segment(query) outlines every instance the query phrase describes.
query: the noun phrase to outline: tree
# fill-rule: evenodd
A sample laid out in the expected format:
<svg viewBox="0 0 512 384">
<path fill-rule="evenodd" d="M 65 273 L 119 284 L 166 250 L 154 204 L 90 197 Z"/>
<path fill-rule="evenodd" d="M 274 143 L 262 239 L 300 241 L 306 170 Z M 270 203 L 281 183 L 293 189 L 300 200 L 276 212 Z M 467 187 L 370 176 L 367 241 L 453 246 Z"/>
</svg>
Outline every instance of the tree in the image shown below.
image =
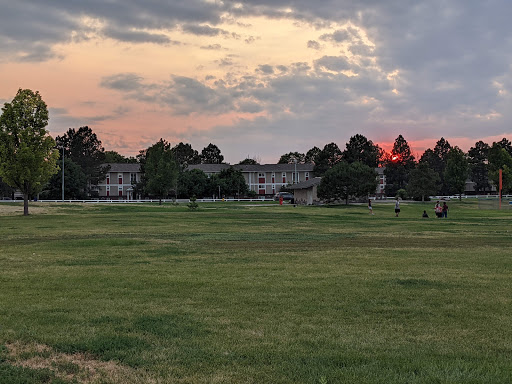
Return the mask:
<svg viewBox="0 0 512 384">
<path fill-rule="evenodd" d="M 224 160 L 224 156 L 221 153 L 220 149 L 215 145 L 211 143 L 201 151 L 200 159 L 202 164 L 222 164 Z"/>
<path fill-rule="evenodd" d="M 181 172 L 179 175 L 179 189 L 178 194 L 180 198 L 190 198 L 191 196 L 202 197 L 207 196 L 210 192 L 210 181 L 207 176 L 203 171 L 197 169 L 193 169 L 193 170 Z"/>
<path fill-rule="evenodd" d="M 111 150 L 112 151 L 106 151 L 104 152 L 105 156 L 104 162 L 107 163 L 137 163 L 137 159 L 133 157 L 128 157 L 128 158 L 122 155 L 115 151 Z"/>
<path fill-rule="evenodd" d="M 454 192 L 459 194 L 459 199 L 461 199 L 461 196 L 464 192 L 467 179 L 468 175 L 468 163 L 464 152 L 456 146 L 452 147 L 448 153 L 444 175 L 445 181 L 450 191 Z"/>
<path fill-rule="evenodd" d="M 160 139 L 157 143 L 147 149 L 145 161 L 143 178 L 145 182 L 145 189 L 147 194 L 155 196 L 159 198 L 159 204 L 162 205 L 162 199 L 166 197 L 174 187 L 175 187 L 178 175 L 178 167 L 175 161 L 169 143 L 162 139 Z"/>
<path fill-rule="evenodd" d="M 201 160 L 197 150 L 194 150 L 190 144 L 181 142 L 171 149 L 175 159 L 179 166 L 180 172 L 183 172 L 189 165 L 194 164 L 200 164 Z"/>
<path fill-rule="evenodd" d="M 7 184 L 3 182 L 2 178 L 0 176 L 0 198 L 6 197 L 7 198 L 13 198 L 14 193 L 14 189 Z"/>
<path fill-rule="evenodd" d="M 304 161 L 306 163 L 316 163 L 317 159 L 317 157 L 321 151 L 318 147 L 315 146 L 309 150 L 308 151 L 305 156 Z"/>
<path fill-rule="evenodd" d="M 259 165 L 260 163 L 260 161 L 258 159 L 254 158 L 246 158 L 238 163 L 238 165 Z"/>
<path fill-rule="evenodd" d="M 65 156 L 70 158 L 73 162 L 79 165 L 86 176 L 87 180 L 87 188 L 86 193 L 91 193 L 92 187 L 96 185 L 105 178 L 108 168 L 103 166 L 106 158 L 104 148 L 94 132 L 87 126 L 83 126 L 77 130 L 71 128 L 62 136 L 57 136 L 56 140 L 59 147 L 64 148 Z"/>
<path fill-rule="evenodd" d="M 280 158 L 278 162 L 278 164 L 291 164 L 298 163 L 303 164 L 304 162 L 305 156 L 303 153 L 295 152 L 288 152 L 290 153 L 283 154 Z"/>
<path fill-rule="evenodd" d="M 358 161 L 370 167 L 375 168 L 379 165 L 383 152 L 378 145 L 372 144 L 374 143 L 361 134 L 353 135 L 346 144 L 346 148 L 342 154 L 342 159 L 350 163 Z"/>
<path fill-rule="evenodd" d="M 28 215 L 28 199 L 40 192 L 50 177 L 58 171 L 57 160 L 60 154 L 55 148 L 55 142 L 46 129 L 48 122 L 48 112 L 47 105 L 42 99 L 39 93 L 28 89 L 19 89 L 11 103 L 5 103 L 0 118 L 0 176 L 4 182 L 14 188 L 19 189 L 24 196 L 24 215 Z"/>
<path fill-rule="evenodd" d="M 494 142 L 489 151 L 489 155 L 488 159 L 489 163 L 489 178 L 498 190 L 499 186 L 499 171 L 501 168 L 502 172 L 503 192 L 507 193 L 512 190 L 512 156 L 508 152 L 506 148 L 503 148 L 501 142 Z"/>
<path fill-rule="evenodd" d="M 409 173 L 415 166 L 415 159 L 407 142 L 400 134 L 395 141 L 393 148 L 390 154 L 387 155 L 384 162 L 386 168 L 384 172 L 387 180 L 386 193 L 388 195 L 394 196 L 399 189 L 405 189 L 409 178 Z"/>
<path fill-rule="evenodd" d="M 86 197 L 84 192 L 86 188 L 87 182 L 86 176 L 83 172 L 80 166 L 75 163 L 70 159 L 66 157 L 65 161 L 64 172 L 65 181 L 64 186 L 65 197 L 69 199 L 85 199 Z M 51 177 L 43 192 L 41 194 L 42 198 L 47 199 L 60 199 L 62 196 L 62 168 L 60 168 L 58 172 Z"/>
<path fill-rule="evenodd" d="M 437 142 L 433 150 L 429 148 L 424 153 L 420 158 L 420 162 L 427 162 L 432 169 L 439 174 L 440 180 L 439 185 L 440 193 L 444 195 L 449 194 L 449 188 L 446 184 L 444 180 L 444 171 L 446 166 L 447 156 L 451 148 L 452 148 L 448 141 L 441 137 Z"/>
<path fill-rule="evenodd" d="M 478 141 L 475 146 L 470 148 L 468 152 L 469 174 L 470 179 L 475 183 L 474 188 L 477 193 L 484 192 L 490 189 L 488 166 L 487 165 L 488 158 L 490 146 L 482 141 Z"/>
<path fill-rule="evenodd" d="M 341 161 L 342 153 L 338 146 L 334 143 L 331 143 L 324 146 L 324 148 L 320 151 L 316 157 L 315 161 L 314 172 L 315 176 L 320 177 L 329 169 Z"/>
<path fill-rule="evenodd" d="M 318 197 L 333 201 L 344 199 L 347 205 L 350 197 L 359 197 L 366 196 L 375 192 L 377 185 L 377 174 L 373 168 L 359 162 L 355 162 L 350 164 L 344 161 L 341 161 L 333 167 L 326 171 L 318 188 Z"/>
<path fill-rule="evenodd" d="M 230 196 L 239 196 L 247 194 L 249 189 L 246 183 L 244 176 L 240 170 L 236 170 L 232 167 L 226 168 L 228 169 L 223 169 L 219 174 L 215 175 L 211 178 L 211 192 L 215 193 L 218 192 L 218 187 L 220 186 L 221 195 Z"/>
<path fill-rule="evenodd" d="M 427 162 L 419 162 L 416 168 L 410 171 L 409 180 L 407 187 L 407 191 L 408 195 L 414 198 L 421 198 L 421 202 L 425 201 L 425 196 L 428 196 L 437 194 L 439 187 L 438 183 L 440 179 L 439 175 L 431 168 Z"/>
</svg>

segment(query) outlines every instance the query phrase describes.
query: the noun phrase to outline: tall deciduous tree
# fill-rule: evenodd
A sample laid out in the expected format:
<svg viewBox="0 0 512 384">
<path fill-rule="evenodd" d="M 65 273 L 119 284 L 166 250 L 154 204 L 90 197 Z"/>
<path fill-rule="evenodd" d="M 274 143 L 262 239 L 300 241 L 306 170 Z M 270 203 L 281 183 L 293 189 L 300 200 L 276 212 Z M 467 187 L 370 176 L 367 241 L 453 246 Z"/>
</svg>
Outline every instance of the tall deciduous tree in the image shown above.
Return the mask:
<svg viewBox="0 0 512 384">
<path fill-rule="evenodd" d="M 146 193 L 158 197 L 160 206 L 162 203 L 162 199 L 164 198 L 175 188 L 178 175 L 178 167 L 175 161 L 170 145 L 167 141 L 160 139 L 157 143 L 147 149 L 145 155 L 144 173 L 143 176 Z"/>
<path fill-rule="evenodd" d="M 102 166 L 105 162 L 105 152 L 101 142 L 89 126 L 83 126 L 78 129 L 70 128 L 64 135 L 56 137 L 57 145 L 64 148 L 65 156 L 70 158 L 75 163 L 79 165 L 86 176 L 87 180 L 87 193 L 91 193 L 93 186 L 96 186 L 100 181 L 104 179 L 109 168 Z"/>
<path fill-rule="evenodd" d="M 459 194 L 459 199 L 461 199 L 461 196 L 464 192 L 467 179 L 468 175 L 468 164 L 465 153 L 460 149 L 456 146 L 451 148 L 449 152 L 448 152 L 444 176 L 446 184 L 449 188 L 450 191 Z"/>
<path fill-rule="evenodd" d="M 179 187 L 178 194 L 180 198 L 190 198 L 194 196 L 198 198 L 201 198 L 209 194 L 211 189 L 210 186 L 210 181 L 205 173 L 201 170 L 195 169 L 189 171 L 187 170 L 179 174 Z"/>
<path fill-rule="evenodd" d="M 421 201 L 425 201 L 425 196 L 428 196 L 437 194 L 439 187 L 438 183 L 440 179 L 438 174 L 431 168 L 427 162 L 419 162 L 416 168 L 410 171 L 409 180 L 407 187 L 407 193 L 414 198 L 421 198 Z"/>
<path fill-rule="evenodd" d="M 477 193 L 486 192 L 486 190 L 490 190 L 490 186 L 489 179 L 487 162 L 490 148 L 488 144 L 482 141 L 478 141 L 475 146 L 470 148 L 468 152 L 469 174 L 470 178 L 474 183 L 474 188 Z"/>
<path fill-rule="evenodd" d="M 278 164 L 291 164 L 298 163 L 303 164 L 304 162 L 305 156 L 303 153 L 295 152 L 288 152 L 290 153 L 283 154 L 280 158 L 278 162 Z"/>
<path fill-rule="evenodd" d="M 211 143 L 201 151 L 200 159 L 202 164 L 222 164 L 224 160 L 224 156 L 221 153 L 220 149 L 215 145 Z"/>
<path fill-rule="evenodd" d="M 387 180 L 386 190 L 386 194 L 394 196 L 399 189 L 405 189 L 409 177 L 409 173 L 415 166 L 415 159 L 407 142 L 400 134 L 395 141 L 393 148 L 390 154 L 388 154 L 384 162 L 386 168 L 384 172 Z"/>
<path fill-rule="evenodd" d="M 344 199 L 347 205 L 350 197 L 360 197 L 375 193 L 377 185 L 377 174 L 373 168 L 359 162 L 355 162 L 350 164 L 344 161 L 341 161 L 330 169 L 326 171 L 318 188 L 318 196 L 321 198 L 334 201 Z"/>
<path fill-rule="evenodd" d="M 237 163 L 240 165 L 258 165 L 260 164 L 260 160 L 256 158 L 247 158 Z"/>
<path fill-rule="evenodd" d="M 355 136 L 352 136 L 346 144 L 346 148 L 343 152 L 342 159 L 350 163 L 358 161 L 370 167 L 375 168 L 379 165 L 383 152 L 378 145 L 376 145 L 370 140 L 369 140 L 364 136 L 360 134 L 356 134 Z"/>
<path fill-rule="evenodd" d="M 28 199 L 41 191 L 48 180 L 58 170 L 57 161 L 60 153 L 55 148 L 55 142 L 46 129 L 48 122 L 48 110 L 46 104 L 42 99 L 39 93 L 28 89 L 19 89 L 11 103 L 5 103 L 0 118 L 0 175 L 7 184 L 20 190 L 24 196 L 24 215 L 28 215 Z"/>
</svg>

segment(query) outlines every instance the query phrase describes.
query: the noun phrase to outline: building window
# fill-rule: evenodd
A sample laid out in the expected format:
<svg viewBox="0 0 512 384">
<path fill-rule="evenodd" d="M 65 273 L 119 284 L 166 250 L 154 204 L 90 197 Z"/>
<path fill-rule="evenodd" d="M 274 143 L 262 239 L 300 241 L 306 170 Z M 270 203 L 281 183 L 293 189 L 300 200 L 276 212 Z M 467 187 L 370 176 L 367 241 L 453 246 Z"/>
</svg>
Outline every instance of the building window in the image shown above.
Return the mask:
<svg viewBox="0 0 512 384">
<path fill-rule="evenodd" d="M 136 173 L 132 173 L 131 172 L 130 177 L 131 184 L 135 184 L 137 181 Z"/>
<path fill-rule="evenodd" d="M 265 185 L 259 185 L 258 187 L 259 193 L 260 195 L 264 195 L 266 193 L 265 189 Z"/>
<path fill-rule="evenodd" d="M 122 187 L 119 187 L 119 189 L 118 193 L 119 197 L 122 197 L 123 195 L 123 191 Z"/>
<path fill-rule="evenodd" d="M 305 179 L 306 181 L 309 180 L 309 172 L 306 172 L 305 175 Z"/>
<path fill-rule="evenodd" d="M 276 188 L 274 183 L 272 186 L 272 193 L 275 194 L 275 190 Z"/>
<path fill-rule="evenodd" d="M 272 173 L 272 177 L 271 175 L 272 179 L 272 183 L 275 183 L 275 173 Z"/>
<path fill-rule="evenodd" d="M 118 175 L 118 184 L 122 185 L 123 183 L 123 174 L 121 173 L 119 174 Z"/>
<path fill-rule="evenodd" d="M 286 172 L 282 172 L 282 182 L 285 183 L 286 183 Z"/>
<path fill-rule="evenodd" d="M 110 176 L 111 175 L 107 174 L 106 179 L 106 184 L 109 185 L 110 183 Z"/>
<path fill-rule="evenodd" d="M 265 177 L 265 173 L 259 173 L 258 176 L 258 180 L 259 178 L 258 182 L 261 183 L 265 183 L 266 181 Z"/>
<path fill-rule="evenodd" d="M 109 197 L 110 193 L 110 186 L 107 186 L 106 189 L 106 196 Z"/>
</svg>

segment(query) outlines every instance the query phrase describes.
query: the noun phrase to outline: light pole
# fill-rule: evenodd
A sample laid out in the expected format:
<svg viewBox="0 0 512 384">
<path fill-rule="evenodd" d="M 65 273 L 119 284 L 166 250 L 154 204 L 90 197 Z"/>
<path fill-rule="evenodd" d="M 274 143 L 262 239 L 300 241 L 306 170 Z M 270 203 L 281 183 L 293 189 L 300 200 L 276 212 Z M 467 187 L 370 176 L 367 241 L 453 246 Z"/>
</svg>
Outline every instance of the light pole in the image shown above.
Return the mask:
<svg viewBox="0 0 512 384">
<path fill-rule="evenodd" d="M 296 172 L 297 164 L 297 158 L 294 158 L 294 180 L 293 184 L 296 184 L 297 182 L 297 170 Z"/>
<path fill-rule="evenodd" d="M 64 203 L 65 193 L 64 174 L 64 146 L 62 146 L 62 200 Z"/>
</svg>

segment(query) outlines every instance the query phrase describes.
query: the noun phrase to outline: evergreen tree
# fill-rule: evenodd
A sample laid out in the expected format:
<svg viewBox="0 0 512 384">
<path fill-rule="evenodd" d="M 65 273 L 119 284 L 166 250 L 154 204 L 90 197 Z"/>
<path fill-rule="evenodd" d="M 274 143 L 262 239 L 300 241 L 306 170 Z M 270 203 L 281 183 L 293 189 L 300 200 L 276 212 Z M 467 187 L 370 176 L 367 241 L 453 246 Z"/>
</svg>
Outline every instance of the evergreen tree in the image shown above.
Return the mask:
<svg viewBox="0 0 512 384">
<path fill-rule="evenodd" d="M 425 197 L 428 196 L 437 194 L 439 187 L 438 183 L 440 179 L 439 175 L 431 168 L 427 162 L 419 162 L 416 168 L 411 170 L 407 187 L 407 194 L 415 199 L 421 198 L 421 201 L 425 201 Z"/>
<path fill-rule="evenodd" d="M 220 149 L 215 145 L 211 143 L 201 151 L 200 159 L 202 164 L 222 164 L 224 160 L 224 156 L 221 153 Z"/>
<path fill-rule="evenodd" d="M 400 189 L 405 189 L 408 181 L 410 171 L 415 168 L 415 159 L 407 142 L 400 134 L 395 141 L 391 153 L 386 156 L 384 163 L 386 168 L 384 172 L 387 181 L 386 190 L 386 194 L 392 196 L 396 195 L 397 191 Z"/>
<path fill-rule="evenodd" d="M 461 196 L 464 192 L 467 179 L 468 175 L 468 163 L 464 152 L 456 146 L 451 148 L 446 158 L 447 158 L 444 176 L 446 184 L 448 187 L 450 192 L 459 193 L 459 199 L 461 199 Z"/>
<path fill-rule="evenodd" d="M 358 161 L 369 166 L 370 167 L 374 168 L 378 167 L 381 158 L 383 154 L 382 150 L 370 140 L 369 140 L 364 136 L 360 134 L 356 134 L 350 138 L 349 142 L 346 143 L 346 148 L 342 155 L 342 159 L 350 163 Z"/>
<path fill-rule="evenodd" d="M 489 181 L 488 167 L 487 165 L 489 152 L 490 148 L 488 144 L 482 141 L 478 141 L 475 146 L 470 148 L 468 152 L 469 174 L 471 180 L 475 183 L 474 186 L 476 192 L 478 193 L 485 192 L 491 188 Z"/>
</svg>

